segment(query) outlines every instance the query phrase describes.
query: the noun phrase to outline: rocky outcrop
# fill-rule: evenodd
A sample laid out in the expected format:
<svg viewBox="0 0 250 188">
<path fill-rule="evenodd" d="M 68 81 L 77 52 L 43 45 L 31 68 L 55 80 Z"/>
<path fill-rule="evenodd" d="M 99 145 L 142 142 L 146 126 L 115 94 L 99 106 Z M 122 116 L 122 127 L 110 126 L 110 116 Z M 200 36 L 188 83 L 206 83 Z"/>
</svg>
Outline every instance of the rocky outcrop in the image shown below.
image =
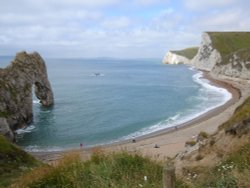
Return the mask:
<svg viewBox="0 0 250 188">
<path fill-rule="evenodd" d="M 46 67 L 45 63 L 41 56 L 36 52 L 29 54 L 22 52 L 17 54 L 15 58 L 11 63 L 11 64 L 4 69 L 0 69 L 0 134 L 5 135 L 8 139 L 13 141 L 15 138 L 14 133 L 16 129 L 24 127 L 28 124 L 32 122 L 33 115 L 32 108 L 32 88 L 34 85 L 35 95 L 40 101 L 43 106 L 48 107 L 52 105 L 54 101 L 52 89 L 50 83 L 48 79 Z"/>
<path fill-rule="evenodd" d="M 249 80 L 250 78 L 250 43 L 244 42 L 245 41 L 250 41 L 250 33 L 244 32 L 218 32 L 216 33 L 204 33 L 202 36 L 202 41 L 199 49 L 197 55 L 193 58 L 192 63 L 195 67 L 201 70 L 210 71 L 211 75 L 218 77 L 223 77 L 244 79 Z"/>
<path fill-rule="evenodd" d="M 234 53 L 227 56 L 224 61 L 226 61 L 229 63 L 218 62 L 213 68 L 211 73 L 216 76 L 222 76 L 238 78 L 248 80 L 250 80 L 250 49 L 243 49 L 242 51 L 238 52 L 234 52 Z M 240 53 L 245 50 L 249 55 L 249 59 L 244 59 L 240 54 Z"/>
<path fill-rule="evenodd" d="M 177 54 L 170 51 L 168 52 L 167 52 L 162 61 L 164 65 L 165 64 L 190 64 L 190 60 L 187 58 L 183 56 L 177 55 Z"/>
</svg>

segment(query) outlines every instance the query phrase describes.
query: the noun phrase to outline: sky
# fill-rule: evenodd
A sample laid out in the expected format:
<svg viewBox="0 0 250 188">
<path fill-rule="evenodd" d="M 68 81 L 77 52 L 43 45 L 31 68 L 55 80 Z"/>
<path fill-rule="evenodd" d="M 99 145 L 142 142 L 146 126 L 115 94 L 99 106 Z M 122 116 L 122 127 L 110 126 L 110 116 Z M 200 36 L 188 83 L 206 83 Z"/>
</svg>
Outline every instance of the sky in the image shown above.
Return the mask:
<svg viewBox="0 0 250 188">
<path fill-rule="evenodd" d="M 207 31 L 250 31 L 250 0 L 0 0 L 0 55 L 14 55 L 17 51 L 37 52 L 46 57 L 75 58 L 109 57 L 120 58 L 162 58 L 168 50 L 177 50 L 192 46 L 197 46 L 200 44 L 202 32 Z"/>
</svg>

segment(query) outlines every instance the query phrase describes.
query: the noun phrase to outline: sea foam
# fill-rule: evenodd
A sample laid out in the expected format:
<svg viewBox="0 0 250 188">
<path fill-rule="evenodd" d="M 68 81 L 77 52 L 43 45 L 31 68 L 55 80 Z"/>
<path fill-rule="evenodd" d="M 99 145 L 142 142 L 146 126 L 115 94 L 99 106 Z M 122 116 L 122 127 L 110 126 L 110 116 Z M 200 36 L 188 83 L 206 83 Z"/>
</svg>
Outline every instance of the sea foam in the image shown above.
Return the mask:
<svg viewBox="0 0 250 188">
<path fill-rule="evenodd" d="M 31 131 L 35 129 L 35 126 L 31 125 L 30 126 L 20 129 L 18 129 L 15 131 L 18 135 L 31 132 Z"/>
<path fill-rule="evenodd" d="M 174 129 L 180 125 L 187 122 L 192 120 L 222 105 L 223 105 L 232 98 L 232 94 L 225 89 L 217 86 L 212 85 L 211 82 L 203 77 L 203 73 L 199 71 L 199 72 L 192 76 L 193 80 L 193 81 L 197 83 L 201 86 L 200 91 L 200 95 L 195 97 L 199 97 L 199 99 L 203 100 L 204 106 L 198 105 L 200 106 L 195 106 L 191 109 L 185 112 L 179 112 L 163 121 L 157 123 L 157 124 L 153 125 L 148 128 L 144 128 L 138 131 L 127 136 L 122 137 L 119 141 L 131 139 L 137 137 L 146 135 L 155 132 L 165 129 L 171 128 Z M 210 103 L 211 97 L 215 97 L 219 98 L 219 101 L 213 102 L 215 101 L 211 102 Z"/>
<path fill-rule="evenodd" d="M 25 146 L 24 150 L 30 152 L 53 152 L 60 151 L 64 151 L 65 149 L 60 147 L 54 146 L 47 147 L 43 147 L 35 145 L 30 145 L 26 147 Z"/>
</svg>

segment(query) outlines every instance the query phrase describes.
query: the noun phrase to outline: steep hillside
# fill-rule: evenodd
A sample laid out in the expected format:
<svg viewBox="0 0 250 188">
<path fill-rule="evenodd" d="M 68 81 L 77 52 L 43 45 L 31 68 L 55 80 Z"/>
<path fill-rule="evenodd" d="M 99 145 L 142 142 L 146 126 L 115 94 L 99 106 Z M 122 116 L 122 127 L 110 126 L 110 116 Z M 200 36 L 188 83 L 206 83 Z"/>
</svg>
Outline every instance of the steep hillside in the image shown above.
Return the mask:
<svg viewBox="0 0 250 188">
<path fill-rule="evenodd" d="M 178 174 L 182 177 L 183 181 L 191 187 L 228 187 L 232 188 L 241 187 L 250 187 L 250 180 L 249 182 L 250 171 L 250 100 L 249 96 L 244 103 L 236 109 L 234 114 L 228 121 L 221 125 L 217 133 L 213 135 L 206 135 L 206 133 L 200 133 L 196 140 L 194 140 L 194 144 L 187 146 L 187 149 L 193 152 L 185 152 L 177 156 L 176 163 L 178 170 Z"/>
<path fill-rule="evenodd" d="M 32 168 L 39 165 L 41 163 L 37 161 L 31 156 L 24 151 L 20 149 L 16 146 L 7 141 L 6 138 L 1 135 L 0 136 L 0 187 L 5 187 L 8 185 L 25 171 L 29 171 Z"/>
</svg>

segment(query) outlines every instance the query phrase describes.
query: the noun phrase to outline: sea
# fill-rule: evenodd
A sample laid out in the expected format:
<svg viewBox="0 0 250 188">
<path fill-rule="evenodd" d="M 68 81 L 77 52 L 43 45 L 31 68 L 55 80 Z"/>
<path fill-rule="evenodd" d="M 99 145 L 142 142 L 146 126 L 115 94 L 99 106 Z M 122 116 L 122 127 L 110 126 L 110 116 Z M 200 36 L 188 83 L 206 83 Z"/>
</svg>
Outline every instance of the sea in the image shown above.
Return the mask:
<svg viewBox="0 0 250 188">
<path fill-rule="evenodd" d="M 217 87 L 211 84 L 209 80 L 204 79 L 202 73 L 189 66 L 183 65 L 166 65 L 162 64 L 160 59 L 117 59 L 107 58 L 85 59 L 76 58 L 68 59 L 47 58 L 46 62 L 49 79 L 53 88 L 55 103 L 53 107 L 47 108 L 42 107 L 35 95 L 33 97 L 33 108 L 34 118 L 32 123 L 26 128 L 17 130 L 18 138 L 18 145 L 29 151 L 57 151 L 75 148 L 79 148 L 81 143 L 85 147 L 90 147 L 122 141 L 129 140 L 158 131 L 177 126 L 213 109 L 225 103 L 233 96 L 225 89 Z M 5 67 L 14 57 L 0 57 L 0 67 Z"/>
</svg>

